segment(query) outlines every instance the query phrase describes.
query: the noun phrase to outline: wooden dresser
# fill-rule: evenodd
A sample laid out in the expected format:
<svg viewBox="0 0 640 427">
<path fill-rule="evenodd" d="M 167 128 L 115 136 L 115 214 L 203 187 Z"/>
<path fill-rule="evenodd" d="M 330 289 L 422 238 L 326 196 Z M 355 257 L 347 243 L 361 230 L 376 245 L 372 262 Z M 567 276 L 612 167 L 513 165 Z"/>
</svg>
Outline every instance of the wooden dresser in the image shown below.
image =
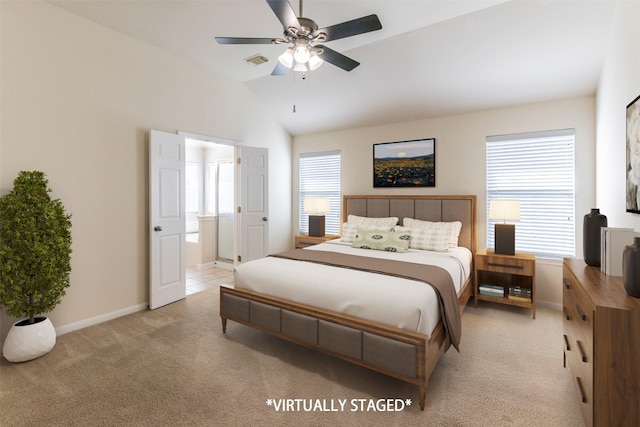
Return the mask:
<svg viewBox="0 0 640 427">
<path fill-rule="evenodd" d="M 640 300 L 627 295 L 621 277 L 607 276 L 597 267 L 588 266 L 582 259 L 565 259 L 563 265 L 563 309 L 564 365 L 570 369 L 587 426 L 640 426 Z"/>
</svg>

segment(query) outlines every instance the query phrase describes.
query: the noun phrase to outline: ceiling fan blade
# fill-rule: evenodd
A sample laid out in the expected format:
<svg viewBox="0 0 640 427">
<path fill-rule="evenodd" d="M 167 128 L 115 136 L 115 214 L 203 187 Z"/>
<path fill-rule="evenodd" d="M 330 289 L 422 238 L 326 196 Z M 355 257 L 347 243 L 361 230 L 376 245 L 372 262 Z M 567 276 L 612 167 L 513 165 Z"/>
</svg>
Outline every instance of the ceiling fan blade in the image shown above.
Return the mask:
<svg viewBox="0 0 640 427">
<path fill-rule="evenodd" d="M 381 29 L 382 26 L 376 14 L 366 16 L 338 24 L 320 29 L 314 32 L 314 36 L 320 33 L 325 33 L 327 37 L 325 41 L 330 41 L 348 37 Z"/>
<path fill-rule="evenodd" d="M 334 65 L 346 71 L 350 71 L 357 67 L 360 63 L 336 51 L 321 45 L 315 45 L 320 48 L 324 51 L 319 55 L 321 59 Z"/>
<path fill-rule="evenodd" d="M 267 38 L 252 38 L 230 37 L 215 37 L 216 41 L 220 44 L 273 44 L 275 39 Z"/>
<path fill-rule="evenodd" d="M 285 30 L 291 27 L 296 28 L 300 27 L 298 20 L 295 13 L 292 8 L 288 0 L 266 0 L 268 4 L 282 24 Z"/>
<path fill-rule="evenodd" d="M 279 76 L 288 74 L 289 68 L 278 62 L 271 74 L 273 76 Z"/>
</svg>

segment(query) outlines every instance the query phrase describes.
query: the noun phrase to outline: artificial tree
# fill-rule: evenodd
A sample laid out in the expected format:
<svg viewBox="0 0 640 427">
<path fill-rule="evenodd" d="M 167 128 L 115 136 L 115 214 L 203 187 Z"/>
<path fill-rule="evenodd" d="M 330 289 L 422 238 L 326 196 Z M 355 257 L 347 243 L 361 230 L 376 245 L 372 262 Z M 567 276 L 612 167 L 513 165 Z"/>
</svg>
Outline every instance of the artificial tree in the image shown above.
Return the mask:
<svg viewBox="0 0 640 427">
<path fill-rule="evenodd" d="M 27 318 L 20 324 L 32 324 L 37 321 L 37 317 L 53 310 L 65 294 L 65 290 L 70 284 L 69 276 L 71 269 L 71 216 L 67 214 L 61 201 L 50 197 L 51 190 L 44 173 L 39 171 L 21 171 L 14 181 L 14 188 L 7 194 L 0 198 L 0 306 L 4 306 L 8 315 L 18 318 Z"/>
</svg>

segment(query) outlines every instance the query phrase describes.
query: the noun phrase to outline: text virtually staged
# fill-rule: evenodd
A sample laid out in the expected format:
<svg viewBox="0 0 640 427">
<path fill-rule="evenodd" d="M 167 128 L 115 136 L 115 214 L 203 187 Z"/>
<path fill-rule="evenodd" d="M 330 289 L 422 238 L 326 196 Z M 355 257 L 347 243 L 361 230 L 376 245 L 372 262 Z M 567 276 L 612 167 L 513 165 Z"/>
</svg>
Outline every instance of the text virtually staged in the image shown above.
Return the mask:
<svg viewBox="0 0 640 427">
<path fill-rule="evenodd" d="M 315 399 L 293 398 L 280 398 L 276 399 L 270 398 L 266 400 L 266 405 L 277 412 L 399 412 L 412 405 L 412 399 L 387 398 L 381 399 L 362 398 L 342 399 Z"/>
</svg>

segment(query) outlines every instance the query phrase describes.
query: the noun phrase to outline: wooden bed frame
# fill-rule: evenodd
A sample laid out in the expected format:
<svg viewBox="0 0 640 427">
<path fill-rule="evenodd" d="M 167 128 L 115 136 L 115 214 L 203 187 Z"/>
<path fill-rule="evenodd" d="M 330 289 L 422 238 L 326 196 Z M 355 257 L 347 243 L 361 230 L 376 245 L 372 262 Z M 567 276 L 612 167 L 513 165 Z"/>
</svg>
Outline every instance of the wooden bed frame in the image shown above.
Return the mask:
<svg viewBox="0 0 640 427">
<path fill-rule="evenodd" d="M 440 358 L 445 352 L 445 330 L 441 320 L 430 336 L 322 309 L 251 291 L 220 286 L 220 311 L 223 333 L 226 333 L 227 320 L 231 320 L 390 376 L 418 386 L 420 410 L 424 410 L 426 388 L 431 374 Z M 345 222 L 349 214 L 372 217 L 399 217 L 401 224 L 404 217 L 433 221 L 461 221 L 463 225 L 459 238 L 459 245 L 467 247 L 474 255 L 476 250 L 475 208 L 476 196 L 393 196 L 372 195 L 368 196 L 343 196 L 343 218 Z M 471 274 L 459 294 L 459 309 L 461 314 L 471 296 L 473 287 L 471 281 L 475 275 Z"/>
</svg>

